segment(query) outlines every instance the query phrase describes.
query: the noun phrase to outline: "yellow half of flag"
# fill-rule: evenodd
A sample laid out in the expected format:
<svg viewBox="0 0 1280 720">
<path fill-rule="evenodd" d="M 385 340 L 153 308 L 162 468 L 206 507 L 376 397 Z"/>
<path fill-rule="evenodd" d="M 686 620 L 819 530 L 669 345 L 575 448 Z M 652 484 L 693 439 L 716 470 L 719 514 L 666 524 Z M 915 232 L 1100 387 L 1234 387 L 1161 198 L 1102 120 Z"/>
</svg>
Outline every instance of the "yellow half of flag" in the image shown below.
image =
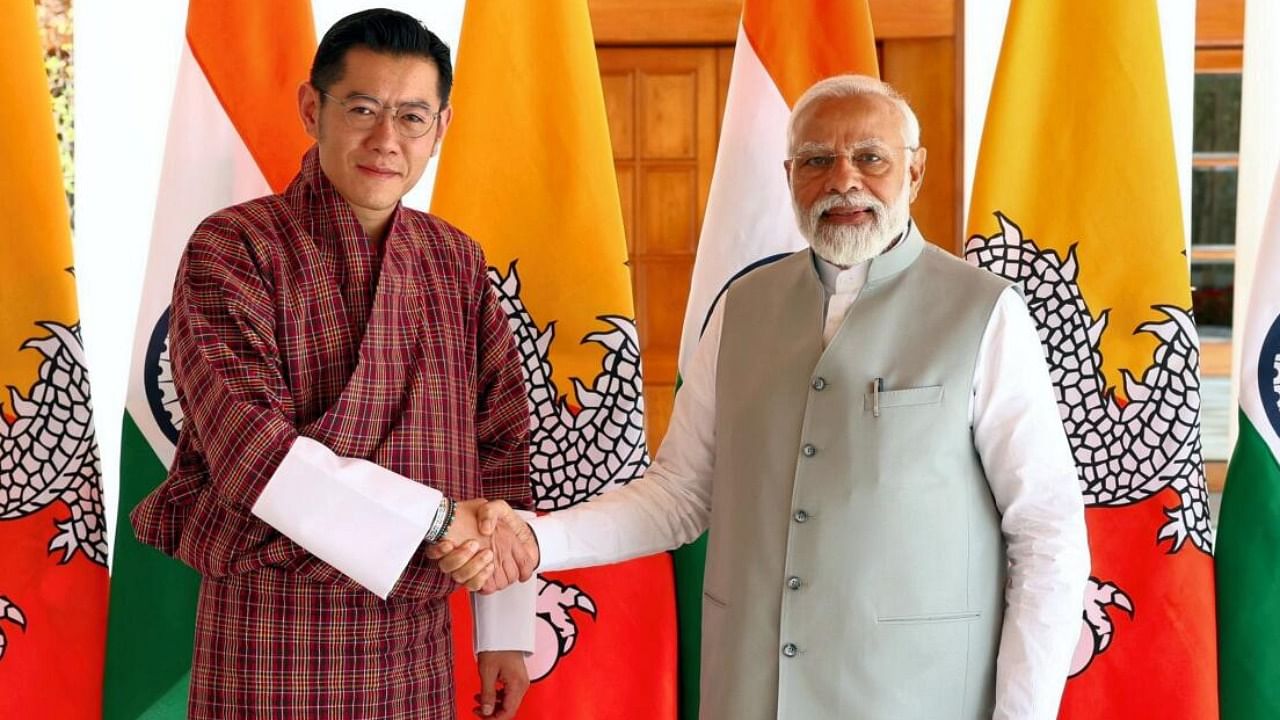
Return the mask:
<svg viewBox="0 0 1280 720">
<path fill-rule="evenodd" d="M 30 338 L 48 334 L 34 323 L 51 320 L 70 325 L 77 321 L 68 208 L 64 191 L 48 84 L 43 66 L 34 6 L 31 2 L 0 2 L 0 26 L 7 29 L 0 74 L 0 98 L 4 98 L 4 111 L 0 115 L 0 256 L 3 260 L 3 277 L 0 281 L 0 384 L 27 388 L 34 379 L 41 356 L 36 352 L 22 352 L 18 349 Z"/>
<path fill-rule="evenodd" d="M 1109 328 L 1100 341 L 1104 372 L 1114 385 L 1122 368 L 1138 371 L 1148 366 L 1157 340 L 1152 335 L 1133 336 L 1132 330 L 1145 322 L 1164 319 L 1152 306 L 1165 303 L 1190 308 L 1188 272 L 1159 23 L 1154 0 L 1128 1 L 1013 2 L 985 124 L 972 198 L 968 234 L 994 235 L 1000 230 L 993 212 L 1001 211 L 1041 246 L 1063 253 L 1079 242 L 1079 286 L 1091 310 L 1111 309 Z"/>
<path fill-rule="evenodd" d="M 475 238 L 484 248 L 489 263 L 505 273 L 509 262 L 517 260 L 524 302 L 540 325 L 554 319 L 558 339 L 550 354 L 558 388 L 569 388 L 569 377 L 592 378 L 600 371 L 600 346 L 579 343 L 587 334 L 607 329 L 596 317 L 605 314 L 634 317 L 623 222 L 597 61 L 586 3 L 561 1 L 542 3 L 491 0 L 468 5 L 458 49 L 459 71 L 451 102 L 456 113 L 443 147 L 431 210 Z"/>
</svg>

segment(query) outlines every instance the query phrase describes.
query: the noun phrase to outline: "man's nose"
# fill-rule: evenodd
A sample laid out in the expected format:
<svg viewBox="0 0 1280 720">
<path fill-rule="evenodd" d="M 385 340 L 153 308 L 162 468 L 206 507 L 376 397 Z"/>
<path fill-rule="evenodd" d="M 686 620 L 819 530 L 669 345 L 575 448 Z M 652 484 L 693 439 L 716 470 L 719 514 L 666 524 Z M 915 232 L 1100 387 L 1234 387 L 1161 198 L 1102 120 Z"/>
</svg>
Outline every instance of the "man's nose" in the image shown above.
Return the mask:
<svg viewBox="0 0 1280 720">
<path fill-rule="evenodd" d="M 390 148 L 398 139 L 398 133 L 395 126 L 395 115 L 389 110 L 385 109 L 380 112 L 374 125 L 369 131 L 367 142 L 373 147 L 380 149 Z"/>
<path fill-rule="evenodd" d="M 854 164 L 848 155 L 837 155 L 827 175 L 828 191 L 843 194 L 855 190 L 863 189 L 864 178 L 858 167 Z"/>
</svg>

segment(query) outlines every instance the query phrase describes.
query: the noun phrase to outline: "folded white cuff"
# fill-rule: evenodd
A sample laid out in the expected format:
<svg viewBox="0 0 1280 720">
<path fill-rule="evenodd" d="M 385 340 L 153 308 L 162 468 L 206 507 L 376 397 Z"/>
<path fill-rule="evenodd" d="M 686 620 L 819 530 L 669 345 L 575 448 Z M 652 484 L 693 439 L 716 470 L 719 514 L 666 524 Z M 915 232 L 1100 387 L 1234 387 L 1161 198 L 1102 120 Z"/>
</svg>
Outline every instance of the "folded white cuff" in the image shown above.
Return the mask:
<svg viewBox="0 0 1280 720">
<path fill-rule="evenodd" d="M 341 457 L 321 443 L 307 437 L 298 437 L 252 507 L 252 513 L 307 550 L 385 600 L 423 541 L 442 496 L 441 492 L 366 460 Z"/>
</svg>

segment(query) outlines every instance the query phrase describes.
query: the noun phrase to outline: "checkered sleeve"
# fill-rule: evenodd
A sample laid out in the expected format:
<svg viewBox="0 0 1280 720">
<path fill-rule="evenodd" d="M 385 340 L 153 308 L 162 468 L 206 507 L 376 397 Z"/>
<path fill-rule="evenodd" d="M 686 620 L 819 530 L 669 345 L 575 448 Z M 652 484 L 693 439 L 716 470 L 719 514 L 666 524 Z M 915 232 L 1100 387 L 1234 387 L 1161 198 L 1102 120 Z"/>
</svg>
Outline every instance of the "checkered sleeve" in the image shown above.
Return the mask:
<svg viewBox="0 0 1280 720">
<path fill-rule="evenodd" d="M 275 337 L 275 313 L 270 287 L 233 219 L 218 214 L 203 222 L 188 243 L 178 270 L 173 298 L 170 334 L 173 373 L 186 423 L 195 434 L 213 486 L 221 498 L 248 512 L 299 434 L 287 416 L 288 389 L 281 372 Z"/>
<path fill-rule="evenodd" d="M 477 351 L 477 378 L 476 427 L 481 486 L 484 497 L 505 500 L 516 509 L 532 509 L 532 494 L 529 467 L 529 445 L 530 415 L 521 361 L 507 318 L 487 277 L 482 259 L 475 289 L 479 300 Z"/>
</svg>

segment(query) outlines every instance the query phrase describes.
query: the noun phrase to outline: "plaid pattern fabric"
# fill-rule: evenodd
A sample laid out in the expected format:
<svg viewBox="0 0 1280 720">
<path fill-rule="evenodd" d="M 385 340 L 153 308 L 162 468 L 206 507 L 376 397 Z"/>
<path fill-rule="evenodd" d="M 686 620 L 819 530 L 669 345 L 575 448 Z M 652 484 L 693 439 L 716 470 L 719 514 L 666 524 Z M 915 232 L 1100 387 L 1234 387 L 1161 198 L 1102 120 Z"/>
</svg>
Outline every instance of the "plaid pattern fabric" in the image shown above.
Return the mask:
<svg viewBox="0 0 1280 720">
<path fill-rule="evenodd" d="M 176 278 L 171 321 L 171 360 L 185 421 L 169 477 L 130 515 L 137 537 L 203 573 L 191 693 L 192 717 L 451 717 L 452 699 L 446 596 L 454 587 L 419 551 L 385 603 L 251 514 L 249 509 L 298 435 L 322 442 L 342 457 L 364 458 L 460 499 L 483 496 L 531 507 L 528 467 L 528 409 L 518 352 L 489 281 L 482 253 L 472 240 L 437 218 L 400 206 L 383 247 L 373 248 L 350 208 L 322 174 L 314 146 L 304 158 L 301 172 L 284 192 L 223 210 L 204 221 L 189 241 Z"/>
</svg>

